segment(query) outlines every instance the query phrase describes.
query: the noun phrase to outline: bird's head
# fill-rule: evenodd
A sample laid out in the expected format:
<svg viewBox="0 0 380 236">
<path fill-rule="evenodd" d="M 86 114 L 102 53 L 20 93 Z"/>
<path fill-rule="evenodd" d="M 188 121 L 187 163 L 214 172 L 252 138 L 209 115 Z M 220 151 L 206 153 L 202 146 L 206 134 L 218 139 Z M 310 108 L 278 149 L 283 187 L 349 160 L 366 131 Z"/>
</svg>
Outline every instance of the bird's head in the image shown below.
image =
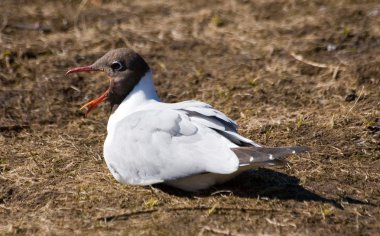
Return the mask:
<svg viewBox="0 0 380 236">
<path fill-rule="evenodd" d="M 82 109 L 88 106 L 87 114 L 103 101 L 107 100 L 111 103 L 111 108 L 115 105 L 119 105 L 128 95 L 138 83 L 145 74 L 150 70 L 148 65 L 140 55 L 130 49 L 122 48 L 116 49 L 110 51 L 100 58 L 94 63 L 92 65 L 73 68 L 67 71 L 66 75 L 73 73 L 88 71 L 101 71 L 106 73 L 109 79 L 109 89 L 99 97 L 87 103 L 80 108 Z"/>
</svg>

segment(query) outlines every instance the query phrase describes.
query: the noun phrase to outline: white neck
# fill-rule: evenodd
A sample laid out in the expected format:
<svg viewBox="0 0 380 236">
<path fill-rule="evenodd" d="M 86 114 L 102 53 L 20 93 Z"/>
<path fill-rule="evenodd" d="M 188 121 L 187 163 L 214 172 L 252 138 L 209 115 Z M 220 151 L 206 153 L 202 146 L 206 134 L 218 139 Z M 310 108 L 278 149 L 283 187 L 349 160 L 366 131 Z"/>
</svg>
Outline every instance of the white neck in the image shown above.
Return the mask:
<svg viewBox="0 0 380 236">
<path fill-rule="evenodd" d="M 117 108 L 115 112 L 110 116 L 108 125 L 114 121 L 118 120 L 138 110 L 143 105 L 150 101 L 159 101 L 159 98 L 156 92 L 153 81 L 153 76 L 151 70 L 149 70 L 138 83 L 128 95 Z"/>
</svg>

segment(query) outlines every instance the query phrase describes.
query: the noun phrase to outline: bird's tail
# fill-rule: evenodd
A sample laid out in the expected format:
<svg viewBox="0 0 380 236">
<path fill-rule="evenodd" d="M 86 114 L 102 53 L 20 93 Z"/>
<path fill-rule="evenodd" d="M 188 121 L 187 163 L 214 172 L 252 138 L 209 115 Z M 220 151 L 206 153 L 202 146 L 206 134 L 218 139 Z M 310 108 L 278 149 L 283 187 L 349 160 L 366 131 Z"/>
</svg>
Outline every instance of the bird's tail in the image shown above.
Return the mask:
<svg viewBox="0 0 380 236">
<path fill-rule="evenodd" d="M 284 159 L 289 155 L 293 154 L 305 152 L 309 150 L 309 148 L 300 146 L 286 147 L 272 147 L 274 148 L 266 147 L 259 147 L 251 146 L 247 147 L 230 148 L 236 154 L 239 159 L 240 166 L 246 166 L 248 165 L 262 167 L 260 166 L 275 165 L 282 165 L 288 162 Z"/>
</svg>

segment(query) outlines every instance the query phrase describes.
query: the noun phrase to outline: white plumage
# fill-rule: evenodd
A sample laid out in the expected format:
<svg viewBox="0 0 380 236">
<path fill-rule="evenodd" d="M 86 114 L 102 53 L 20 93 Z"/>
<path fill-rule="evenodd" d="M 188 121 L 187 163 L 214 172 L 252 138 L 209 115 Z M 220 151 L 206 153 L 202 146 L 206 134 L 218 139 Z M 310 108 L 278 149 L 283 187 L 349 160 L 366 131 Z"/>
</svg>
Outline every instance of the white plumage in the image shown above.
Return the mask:
<svg viewBox="0 0 380 236">
<path fill-rule="evenodd" d="M 239 169 L 239 160 L 230 148 L 237 146 L 214 130 L 229 131 L 236 128 L 236 124 L 223 114 L 206 104 L 195 101 L 188 101 L 174 104 L 160 103 L 153 86 L 151 71 L 149 71 L 110 117 L 107 128 L 108 132 L 104 147 L 105 160 L 113 175 L 118 181 L 128 184 L 147 185 L 175 180 L 209 172 L 220 174 L 231 174 Z M 195 182 L 191 189 L 187 188 L 184 190 L 198 190 L 197 184 Z"/>
<path fill-rule="evenodd" d="M 107 136 L 104 146 L 104 155 L 106 163 L 115 179 L 122 183 L 136 185 L 149 185 L 159 183 L 164 183 L 188 191 L 195 191 L 207 188 L 215 184 L 222 183 L 234 177 L 244 171 L 261 166 L 284 164 L 286 155 L 306 151 L 305 147 L 282 147 L 272 148 L 264 147 L 242 136 L 237 133 L 237 124 L 221 112 L 202 102 L 194 101 L 188 101 L 170 104 L 160 102 L 155 90 L 150 69 L 143 59 L 137 54 L 130 50 L 124 49 L 118 49 L 109 52 L 92 65 L 71 69 L 68 73 L 97 70 L 105 71 L 110 77 L 110 88 L 100 97 L 86 104 L 91 109 L 107 98 L 113 104 L 119 105 L 109 119 L 107 127 Z"/>
<path fill-rule="evenodd" d="M 152 73 L 149 71 L 110 117 L 107 128 L 108 132 L 104 147 L 104 154 L 106 162 L 113 175 L 119 182 L 136 185 L 148 185 L 165 182 L 170 185 L 189 191 L 194 191 L 210 187 L 212 185 L 226 181 L 247 168 L 239 170 L 243 165 L 239 165 L 239 160 L 236 155 L 231 149 L 237 147 L 239 142 L 249 143 L 255 146 L 260 146 L 252 141 L 239 135 L 236 131 L 237 126 L 235 122 L 209 105 L 198 101 L 188 101 L 171 104 L 160 102 L 154 88 L 152 80 Z"/>
</svg>

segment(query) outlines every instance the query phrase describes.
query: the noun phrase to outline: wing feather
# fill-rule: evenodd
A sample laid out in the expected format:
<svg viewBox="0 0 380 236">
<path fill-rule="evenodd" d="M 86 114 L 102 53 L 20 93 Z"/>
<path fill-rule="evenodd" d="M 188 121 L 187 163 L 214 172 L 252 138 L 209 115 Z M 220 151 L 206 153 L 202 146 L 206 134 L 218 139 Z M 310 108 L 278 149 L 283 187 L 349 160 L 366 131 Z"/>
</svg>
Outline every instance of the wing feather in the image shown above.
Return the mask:
<svg viewBox="0 0 380 236">
<path fill-rule="evenodd" d="M 120 120 L 115 126 L 113 132 L 108 134 L 104 147 L 104 151 L 106 162 L 114 176 L 118 181 L 132 184 L 149 184 L 178 179 L 184 177 L 207 172 L 223 174 L 227 174 L 236 171 L 239 165 L 239 161 L 225 139 L 214 130 L 202 125 L 193 122 L 185 112 L 168 109 L 162 110 L 145 110 L 134 113 Z"/>
<path fill-rule="evenodd" d="M 281 165 L 287 163 L 285 159 L 288 155 L 305 152 L 309 150 L 307 147 L 298 146 L 288 147 L 276 147 L 272 148 L 268 147 L 256 147 L 252 146 L 250 147 L 243 147 L 231 148 L 235 153 L 239 159 L 240 166 L 248 166 L 246 165 L 254 166 L 277 165 Z"/>
<path fill-rule="evenodd" d="M 249 139 L 244 137 L 237 133 L 238 124 L 234 121 L 221 112 L 215 109 L 211 106 L 205 103 L 196 101 L 188 101 L 180 103 L 176 103 L 173 108 L 180 110 L 185 111 L 192 121 L 206 126 L 217 131 L 222 135 L 228 139 L 233 143 L 239 146 L 254 145 L 252 146 L 260 147 L 260 145 Z"/>
</svg>

